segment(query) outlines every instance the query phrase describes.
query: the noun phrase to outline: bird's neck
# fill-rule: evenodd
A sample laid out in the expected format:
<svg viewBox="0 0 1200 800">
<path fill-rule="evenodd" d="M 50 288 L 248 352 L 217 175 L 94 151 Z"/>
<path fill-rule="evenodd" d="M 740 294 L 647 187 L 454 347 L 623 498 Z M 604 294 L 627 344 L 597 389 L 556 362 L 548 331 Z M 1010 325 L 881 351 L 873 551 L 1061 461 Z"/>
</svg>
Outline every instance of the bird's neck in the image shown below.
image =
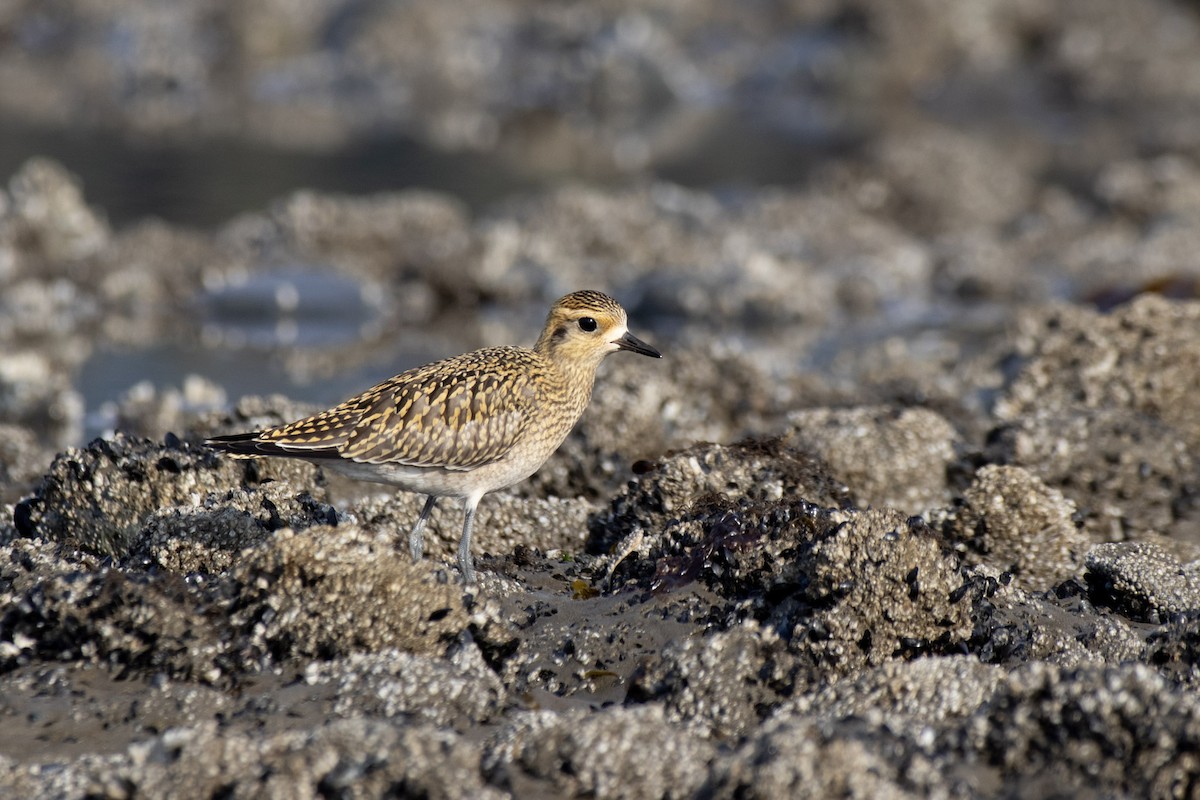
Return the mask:
<svg viewBox="0 0 1200 800">
<path fill-rule="evenodd" d="M 584 360 L 565 357 L 551 348 L 549 353 L 543 352 L 543 355 L 552 366 L 563 382 L 569 404 L 580 413 L 589 403 L 593 389 L 596 372 L 599 365 L 599 360 Z"/>
</svg>

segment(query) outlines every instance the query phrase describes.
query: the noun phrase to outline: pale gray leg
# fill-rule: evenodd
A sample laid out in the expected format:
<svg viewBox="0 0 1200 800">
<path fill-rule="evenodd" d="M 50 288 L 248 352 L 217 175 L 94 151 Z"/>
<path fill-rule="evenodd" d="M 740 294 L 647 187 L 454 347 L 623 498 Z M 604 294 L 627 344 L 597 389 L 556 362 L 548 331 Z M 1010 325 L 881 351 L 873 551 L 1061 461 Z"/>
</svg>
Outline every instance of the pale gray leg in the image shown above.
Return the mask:
<svg viewBox="0 0 1200 800">
<path fill-rule="evenodd" d="M 462 573 L 464 584 L 473 584 L 475 580 L 470 545 L 473 522 L 476 506 L 478 502 L 478 498 L 467 498 L 464 502 L 464 528 L 458 551 L 458 559 Z"/>
<path fill-rule="evenodd" d="M 433 495 L 429 495 L 421 512 L 409 535 L 409 544 L 411 556 L 415 562 L 421 560 L 423 553 L 423 531 L 428 518 L 436 505 L 437 497 Z"/>
</svg>

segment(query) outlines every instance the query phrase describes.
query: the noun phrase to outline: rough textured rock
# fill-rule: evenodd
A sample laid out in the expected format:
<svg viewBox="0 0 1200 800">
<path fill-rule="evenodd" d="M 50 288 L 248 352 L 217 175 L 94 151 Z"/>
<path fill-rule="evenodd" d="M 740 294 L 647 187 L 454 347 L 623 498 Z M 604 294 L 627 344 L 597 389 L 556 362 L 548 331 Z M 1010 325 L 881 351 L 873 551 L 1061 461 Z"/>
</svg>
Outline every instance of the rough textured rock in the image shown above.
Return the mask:
<svg viewBox="0 0 1200 800">
<path fill-rule="evenodd" d="M 389 647 L 419 653 L 441 653 L 468 626 L 460 592 L 433 576 L 431 570 L 394 553 L 390 544 L 350 526 L 335 528 L 318 527 L 300 534 L 282 528 L 268 542 L 246 552 L 226 576 L 190 579 L 165 571 L 151 573 L 98 566 L 94 561 L 56 560 L 49 576 L 37 545 L 22 544 L 26 554 L 5 567 L 4 584 L 8 602 L 0 626 L 0 653 L 7 668 L 51 657 L 78 659 L 148 676 L 161 671 L 170 676 L 208 682 L 229 681 L 253 664 L 260 668 L 298 658 L 327 658 Z"/>
<path fill-rule="evenodd" d="M 0 664 L 6 669 L 50 659 L 103 664 L 116 673 L 151 675 L 161 672 L 173 678 L 214 683 L 221 679 L 223 658 L 229 639 L 222 616 L 205 598 L 202 590 L 179 576 L 168 573 L 154 577 L 102 567 L 92 559 L 65 561 L 50 555 L 27 540 L 14 541 L 12 562 L 3 564 L 4 614 L 0 621 Z M 47 574 L 46 565 L 55 570 Z"/>
<path fill-rule="evenodd" d="M 964 553 L 968 562 L 985 563 L 998 570 L 1012 572 L 1020 586 L 1035 591 L 1043 591 L 1076 574 L 1089 543 L 1075 517 L 1075 506 L 1059 492 L 1048 487 L 1034 475 L 1019 467 L 989 465 L 980 470 L 962 496 L 961 503 L 947 527 L 947 536 L 964 545 Z"/>
<path fill-rule="evenodd" d="M 1033 661 L 1042 661 L 1065 667 L 1091 666 L 1107 663 L 1121 663 L 1139 658 L 1144 650 L 1144 632 L 1126 619 L 1105 613 L 1093 602 L 1086 586 L 1073 579 L 1056 586 L 1053 591 L 1041 593 L 1028 592 L 1014 586 L 1008 575 L 978 567 L 964 575 L 966 591 L 977 595 L 973 613 L 975 627 L 967 649 L 986 663 L 1014 666 Z"/>
<path fill-rule="evenodd" d="M 797 713 L 832 720 L 860 717 L 898 730 L 907 725 L 925 725 L 967 718 L 988 699 L 1004 677 L 1004 670 L 998 666 L 981 663 L 975 656 L 957 656 L 917 658 L 911 661 L 891 661 L 853 677 L 831 683 L 814 692 L 802 694 L 773 713 L 780 717 Z"/>
<path fill-rule="evenodd" d="M 1169 680 L 1194 687 L 1200 682 L 1200 636 L 1197 632 L 1197 620 L 1200 614 L 1190 613 L 1175 616 L 1160 629 L 1152 632 L 1146 637 L 1144 650 L 1138 656 L 1154 667 Z"/>
<path fill-rule="evenodd" d="M 0 501 L 16 501 L 25 493 L 26 487 L 35 483 L 44 473 L 46 468 L 53 459 L 55 453 L 41 444 L 30 428 L 12 425 L 0 425 Z"/>
<path fill-rule="evenodd" d="M 71 387 L 52 359 L 31 351 L 7 351 L 0 356 L 0 411 L 7 422 L 41 433 L 52 447 L 61 448 L 78 439 L 82 431 L 83 403 L 79 393 Z M 7 464 L 27 463 L 6 459 Z"/>
<path fill-rule="evenodd" d="M 879 147 L 874 156 L 884 177 L 896 190 L 895 202 L 906 209 L 913 228 L 939 230 L 965 228 L 975 224 L 1003 224 L 1028 206 L 1033 187 L 1027 176 L 1036 169 L 1039 155 L 1036 149 L 1015 147 L 1012 141 L 993 141 L 986 137 L 968 135 L 949 127 L 927 124 L 909 128 L 901 127 Z M 982 194 L 974 189 L 982 183 L 991 190 Z M 1014 170 L 1014 161 L 1027 163 Z M 941 169 L 930 169 L 935 162 Z"/>
<path fill-rule="evenodd" d="M 390 719 L 397 717 L 447 728 L 459 728 L 486 721 L 498 715 L 505 699 L 504 688 L 474 647 L 460 647 L 447 660 L 397 649 L 384 649 L 350 653 L 342 659 L 310 662 L 303 674 L 304 684 L 314 687 L 332 687 L 331 713 L 341 717 L 360 715 Z"/>
<path fill-rule="evenodd" d="M 594 552 L 611 550 L 622 538 L 641 532 L 656 535 L 672 520 L 688 519 L 706 514 L 705 501 L 718 495 L 730 499 L 746 498 L 749 502 L 806 500 L 818 505 L 837 506 L 847 502 L 845 487 L 832 479 L 818 459 L 779 440 L 743 442 L 729 446 L 704 444 L 666 455 L 654 462 L 639 466 L 640 473 L 613 502 L 608 513 L 594 518 L 588 548 Z"/>
<path fill-rule="evenodd" d="M 897 798 L 915 798 L 923 794 L 914 788 L 905 789 L 898 766 L 882 757 L 877 748 L 882 743 L 867 736 L 856 736 L 840 730 L 830 730 L 811 718 L 782 717 L 765 725 L 751 737 L 729 758 L 722 761 L 714 772 L 711 791 L 714 796 L 732 796 L 763 799 L 805 793 L 815 797 L 862 796 Z"/>
<path fill-rule="evenodd" d="M 668 718 L 680 724 L 704 725 L 709 735 L 721 740 L 734 740 L 753 731 L 769 713 L 788 697 L 805 687 L 806 679 L 801 675 L 797 661 L 786 649 L 786 643 L 771 631 L 754 624 L 737 627 L 701 638 L 690 638 L 668 644 L 660 653 L 648 659 L 631 678 L 629 695 L 642 702 L 655 702 L 657 707 L 664 708 Z"/>
<path fill-rule="evenodd" d="M 1197 463 L 1181 433 L 1150 414 L 1118 410 L 1082 408 L 1056 413 L 1039 411 L 996 429 L 987 450 L 989 459 L 1022 467 L 1075 503 L 1094 542 L 1123 538 L 1129 532 L 1153 531 L 1182 538 L 1200 516 L 1197 500 Z"/>
<path fill-rule="evenodd" d="M 141 552 L 186 570 L 204 569 L 206 561 L 217 557 L 208 551 L 225 550 L 225 560 L 243 546 L 256 543 L 268 531 L 288 525 L 302 526 L 336 521 L 335 511 L 306 492 L 269 484 L 264 490 L 228 488 L 239 484 L 244 470 L 251 470 L 256 482 L 270 481 L 270 475 L 286 475 L 298 468 L 294 462 L 243 462 L 221 458 L 204 446 L 182 442 L 170 433 L 162 444 L 119 436 L 111 440 L 97 439 L 82 450 L 72 448 L 55 460 L 34 496 L 21 502 L 15 513 L 18 528 L 26 535 L 67 540 L 93 552 L 122 559 Z M 193 548 L 198 561 L 191 562 L 187 553 L 177 552 L 181 546 Z"/>
<path fill-rule="evenodd" d="M 1026 362 L 997 407 L 997 415 L 1008 420 L 1022 414 L 1067 409 L 1121 409 L 1142 413 L 1163 422 L 1190 443 L 1200 442 L 1200 411 L 1191 400 L 1199 365 L 1197 347 L 1190 333 L 1200 319 L 1200 304 L 1172 302 L 1147 294 L 1112 314 L 1100 314 L 1077 307 L 1059 307 L 1044 316 L 1029 316 L 1017 337 Z"/>
<path fill-rule="evenodd" d="M 43 270 L 60 271 L 62 265 L 96 253 L 106 245 L 111 234 L 103 215 L 86 205 L 80 181 L 60 165 L 48 159 L 36 158 L 27 162 L 8 184 L 7 202 L 0 218 L 0 238 L 21 244 L 12 251 L 25 262 L 18 269 L 34 274 Z"/>
<path fill-rule="evenodd" d="M 279 256 L 301 254 L 313 263 L 328 263 L 366 281 L 396 281 L 396 294 L 407 298 L 402 307 L 409 319 L 427 319 L 436 308 L 437 298 L 473 299 L 467 288 L 475 284 L 458 280 L 467 267 L 464 261 L 472 255 L 473 240 L 462 206 L 447 196 L 431 193 L 378 194 L 367 197 L 328 196 L 301 191 L 277 203 L 267 215 L 244 215 L 224 231 L 224 241 L 234 253 L 263 259 L 262 244 L 266 241 Z"/>
<path fill-rule="evenodd" d="M 815 542 L 797 563 L 802 601 L 811 607 L 813 612 L 793 617 L 793 646 L 824 667 L 844 674 L 868 665 L 875 666 L 904 653 L 940 652 L 953 649 L 971 635 L 970 604 L 954 600 L 954 593 L 962 584 L 956 559 L 946 554 L 928 528 L 893 511 L 867 511 L 845 516 Z"/>
<path fill-rule="evenodd" d="M 821 456 L 834 474 L 849 486 L 857 505 L 893 507 L 914 515 L 945 504 L 948 499 L 946 482 L 947 468 L 954 458 L 957 435 L 952 426 L 938 414 L 925 409 L 861 408 L 841 410 L 818 409 L 795 412 L 788 417 L 793 429 L 788 439 L 801 448 Z"/>
<path fill-rule="evenodd" d="M 1138 620 L 1157 621 L 1173 615 L 1200 611 L 1200 572 L 1195 567 L 1187 568 L 1161 546 L 1150 542 L 1096 544 L 1087 554 L 1086 561 L 1089 581 L 1093 582 L 1096 591 L 1118 610 Z"/>
<path fill-rule="evenodd" d="M 247 637 L 239 657 L 267 660 L 290 657 L 327 658 L 362 650 L 375 651 L 389 647 L 430 654 L 444 652 L 449 641 L 466 628 L 467 618 L 460 590 L 437 578 L 428 564 L 414 564 L 407 554 L 397 554 L 389 541 L 350 526 L 328 527 L 320 526 L 298 533 L 286 528 L 276 532 L 270 543 L 244 557 L 231 574 L 239 589 L 229 609 L 231 626 Z"/>
<path fill-rule="evenodd" d="M 394 726 L 377 721 L 357 719 L 334 722 L 309 731 L 286 731 L 265 736 L 222 731 L 216 723 L 170 731 L 132 746 L 118 756 L 84 758 L 47 779 L 19 769 L 15 772 L 15 787 L 34 796 L 40 791 L 59 796 L 139 794 L 157 799 L 185 794 L 209 795 L 230 792 L 240 796 L 317 797 L 327 793 L 348 792 L 371 797 L 383 796 L 398 786 L 430 798 L 501 798 L 504 793 L 484 785 L 478 769 L 479 749 L 451 732 L 431 726 Z"/>
<path fill-rule="evenodd" d="M 477 509 L 471 547 L 478 560 L 511 552 L 517 547 L 535 548 L 544 553 L 559 552 L 569 555 L 579 553 L 584 547 L 589 516 L 598 510 L 593 504 L 580 498 L 564 499 L 553 497 L 542 499 L 522 499 L 509 492 L 499 492 L 486 496 Z M 355 517 L 361 524 L 391 539 L 397 548 L 407 553 L 407 536 L 421 511 L 425 497 L 411 493 L 386 491 L 386 487 L 378 487 L 387 493 L 366 499 L 356 507 Z M 426 558 L 453 561 L 462 534 L 463 518 L 462 503 L 452 498 L 445 498 L 439 502 L 429 519 L 425 532 Z"/>
<path fill-rule="evenodd" d="M 1043 664 L 1032 664 L 1007 676 L 990 701 L 984 704 L 963 729 L 963 748 L 978 754 L 986 764 L 1006 774 L 1019 764 L 1021 775 L 1010 783 L 1018 790 L 1036 791 L 1048 781 L 1070 793 L 1092 792 L 1099 784 L 1119 793 L 1166 797 L 1188 791 L 1200 773 L 1200 761 L 1193 752 L 1200 737 L 1200 707 L 1194 695 L 1184 694 L 1144 665 L 1134 664 L 1074 671 Z M 1123 753 L 1120 759 L 1097 757 L 1097 753 Z"/>
<path fill-rule="evenodd" d="M 1089 527 L 1102 539 L 1118 539 L 1125 531 L 1150 529 L 1169 534 L 1189 528 L 1196 518 L 1197 469 L 1191 453 L 1200 435 L 1200 422 L 1191 399 L 1200 364 L 1196 345 L 1185 332 L 1194 326 L 1199 307 L 1193 303 L 1173 303 L 1148 295 L 1109 315 L 1066 307 L 1024 317 L 1018 341 L 1023 357 L 1020 368 L 997 407 L 997 415 L 1013 422 L 996 439 L 998 455 L 1027 467 L 1075 501 L 1089 520 Z"/>
<path fill-rule="evenodd" d="M 614 707 L 591 713 L 579 711 L 560 714 L 518 715 L 511 727 L 493 738 L 488 761 L 504 767 L 495 775 L 517 790 L 529 779 L 539 779 L 560 796 L 589 796 L 608 798 L 630 798 L 686 797 L 694 794 L 704 783 L 705 767 L 716 751 L 714 744 L 687 727 L 670 727 L 660 707 L 655 706 L 627 708 Z"/>
</svg>

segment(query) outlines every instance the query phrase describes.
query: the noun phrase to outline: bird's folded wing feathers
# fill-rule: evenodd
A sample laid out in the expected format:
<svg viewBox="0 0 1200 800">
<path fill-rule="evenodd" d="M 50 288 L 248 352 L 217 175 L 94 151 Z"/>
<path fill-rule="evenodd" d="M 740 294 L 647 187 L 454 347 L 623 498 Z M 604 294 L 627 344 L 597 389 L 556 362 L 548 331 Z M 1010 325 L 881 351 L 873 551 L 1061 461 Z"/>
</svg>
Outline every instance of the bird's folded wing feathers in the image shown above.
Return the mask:
<svg viewBox="0 0 1200 800">
<path fill-rule="evenodd" d="M 501 459 L 514 447 L 528 423 L 535 400 L 532 382 L 523 375 L 502 375 L 482 364 L 467 362 L 455 370 L 419 368 L 387 380 L 362 395 L 322 413 L 260 434 L 260 441 L 279 453 L 301 457 L 338 457 L 364 463 L 391 464 L 467 471 Z"/>
</svg>

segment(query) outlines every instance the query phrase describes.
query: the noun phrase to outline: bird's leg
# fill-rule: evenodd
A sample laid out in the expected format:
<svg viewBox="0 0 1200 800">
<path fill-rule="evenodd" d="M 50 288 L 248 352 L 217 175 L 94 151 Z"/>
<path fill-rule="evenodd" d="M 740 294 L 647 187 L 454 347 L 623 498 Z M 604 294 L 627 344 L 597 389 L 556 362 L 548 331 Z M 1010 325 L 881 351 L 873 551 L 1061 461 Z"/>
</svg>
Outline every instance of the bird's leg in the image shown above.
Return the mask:
<svg viewBox="0 0 1200 800">
<path fill-rule="evenodd" d="M 429 495 L 420 514 L 409 535 L 409 546 L 411 555 L 414 561 L 421 560 L 423 553 L 423 531 L 428 518 L 436 505 L 437 499 L 436 495 Z"/>
<path fill-rule="evenodd" d="M 458 559 L 463 578 L 464 584 L 473 584 L 475 579 L 470 548 L 470 542 L 476 505 L 480 501 L 478 497 L 469 497 L 464 502 L 464 528 L 458 551 Z"/>
</svg>

